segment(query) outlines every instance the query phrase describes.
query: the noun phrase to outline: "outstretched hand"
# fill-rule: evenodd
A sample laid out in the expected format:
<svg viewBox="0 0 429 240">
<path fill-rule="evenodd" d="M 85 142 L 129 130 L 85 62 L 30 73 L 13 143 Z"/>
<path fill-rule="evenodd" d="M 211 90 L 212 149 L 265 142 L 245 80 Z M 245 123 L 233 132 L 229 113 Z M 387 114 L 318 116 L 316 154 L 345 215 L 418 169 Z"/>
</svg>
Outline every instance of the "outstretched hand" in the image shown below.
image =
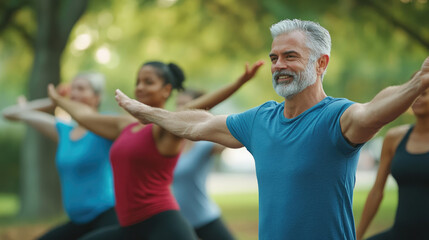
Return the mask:
<svg viewBox="0 0 429 240">
<path fill-rule="evenodd" d="M 145 117 L 145 112 L 150 109 L 150 107 L 136 100 L 130 98 L 121 91 L 118 88 L 115 92 L 115 100 L 119 103 L 117 104 L 121 107 L 144 124 L 146 124 L 151 123 Z"/>
<path fill-rule="evenodd" d="M 24 110 L 27 104 L 27 100 L 25 96 L 23 95 L 22 95 L 17 98 L 17 105 L 8 107 L 2 110 L 2 114 L 5 119 L 12 121 L 18 121 L 20 120 L 18 114 L 23 110 Z"/>
<path fill-rule="evenodd" d="M 423 90 L 429 88 L 429 57 L 427 57 L 423 63 L 420 70 L 416 75 L 416 77 L 419 77 Z"/>
<path fill-rule="evenodd" d="M 17 105 L 22 108 L 24 108 L 27 104 L 28 103 L 27 99 L 24 95 L 20 95 L 17 99 Z"/>
<path fill-rule="evenodd" d="M 51 100 L 55 103 L 57 103 L 57 101 L 60 96 L 60 95 L 57 91 L 53 84 L 49 84 L 48 87 L 48 95 Z"/>
<path fill-rule="evenodd" d="M 259 69 L 264 63 L 264 61 L 260 60 L 253 64 L 251 68 L 249 68 L 249 65 L 250 64 L 246 63 L 245 68 L 245 72 L 240 76 L 239 81 L 243 83 L 243 84 L 245 83 L 254 77 L 256 73 Z"/>
</svg>

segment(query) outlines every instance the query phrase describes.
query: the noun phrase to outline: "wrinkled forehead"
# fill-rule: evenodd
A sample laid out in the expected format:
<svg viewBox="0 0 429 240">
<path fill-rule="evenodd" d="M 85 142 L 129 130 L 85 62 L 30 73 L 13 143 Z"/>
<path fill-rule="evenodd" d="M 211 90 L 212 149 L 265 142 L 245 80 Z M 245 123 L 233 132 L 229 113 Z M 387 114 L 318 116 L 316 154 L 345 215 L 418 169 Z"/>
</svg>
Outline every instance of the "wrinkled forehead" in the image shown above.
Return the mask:
<svg viewBox="0 0 429 240">
<path fill-rule="evenodd" d="M 294 31 L 290 32 L 281 34 L 274 38 L 272 43 L 271 50 L 271 54 L 276 54 L 276 55 L 289 51 L 294 51 L 299 53 L 302 55 L 308 55 L 310 50 L 306 44 L 306 37 L 304 33 L 300 31 Z"/>
</svg>

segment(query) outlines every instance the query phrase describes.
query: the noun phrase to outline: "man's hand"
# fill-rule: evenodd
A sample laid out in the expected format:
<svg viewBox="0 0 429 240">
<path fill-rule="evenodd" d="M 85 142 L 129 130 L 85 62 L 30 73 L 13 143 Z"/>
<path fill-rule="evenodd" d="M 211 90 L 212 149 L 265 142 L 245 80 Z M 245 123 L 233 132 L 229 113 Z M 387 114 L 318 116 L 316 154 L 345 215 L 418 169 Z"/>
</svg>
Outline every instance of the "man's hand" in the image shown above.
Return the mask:
<svg viewBox="0 0 429 240">
<path fill-rule="evenodd" d="M 419 78 L 419 80 L 421 84 L 421 91 L 423 91 L 429 88 L 429 57 L 427 57 L 423 63 L 420 70 L 420 71 L 416 72 L 418 73 L 413 77 L 417 78 L 415 77 Z"/>
<path fill-rule="evenodd" d="M 151 109 L 151 107 L 140 102 L 136 100 L 130 98 L 118 89 L 115 92 L 115 98 L 118 103 L 119 106 L 121 107 L 133 116 L 137 118 L 138 120 L 144 124 L 147 124 L 151 122 L 146 119 L 146 112 Z"/>
</svg>

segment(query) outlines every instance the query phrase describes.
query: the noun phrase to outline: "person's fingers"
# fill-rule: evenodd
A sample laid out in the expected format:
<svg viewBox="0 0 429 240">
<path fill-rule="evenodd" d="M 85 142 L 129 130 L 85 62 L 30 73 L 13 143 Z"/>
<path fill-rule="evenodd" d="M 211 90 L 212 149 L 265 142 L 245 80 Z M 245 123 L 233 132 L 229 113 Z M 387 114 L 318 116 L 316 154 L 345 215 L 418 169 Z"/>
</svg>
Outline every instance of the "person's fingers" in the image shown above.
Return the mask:
<svg viewBox="0 0 429 240">
<path fill-rule="evenodd" d="M 252 73 L 253 76 L 264 63 L 264 61 L 260 60 L 256 62 L 255 62 L 252 67 L 251 73 Z"/>
<path fill-rule="evenodd" d="M 20 95 L 17 100 L 17 102 L 18 106 L 22 107 L 26 105 L 27 101 L 26 97 L 24 95 Z"/>
<path fill-rule="evenodd" d="M 257 61 L 253 66 L 253 68 L 256 72 L 264 63 L 264 61 L 262 60 Z"/>
<path fill-rule="evenodd" d="M 53 93 L 55 90 L 54 85 L 50 83 L 49 85 L 48 83 L 48 91 L 49 93 Z"/>
<path fill-rule="evenodd" d="M 118 101 L 119 101 L 121 92 L 119 89 L 116 89 L 115 92 L 115 100 Z"/>
<path fill-rule="evenodd" d="M 128 99 L 129 99 L 128 96 L 125 95 L 121 90 L 117 89 L 115 91 L 115 99 L 121 107 L 122 107 L 125 100 Z"/>
<path fill-rule="evenodd" d="M 128 97 L 121 91 L 122 90 L 116 89 L 115 93 L 117 97 L 118 96 L 120 98 Z"/>
<path fill-rule="evenodd" d="M 50 98 L 56 98 L 57 94 L 56 90 L 53 84 L 48 84 L 48 94 Z"/>
</svg>

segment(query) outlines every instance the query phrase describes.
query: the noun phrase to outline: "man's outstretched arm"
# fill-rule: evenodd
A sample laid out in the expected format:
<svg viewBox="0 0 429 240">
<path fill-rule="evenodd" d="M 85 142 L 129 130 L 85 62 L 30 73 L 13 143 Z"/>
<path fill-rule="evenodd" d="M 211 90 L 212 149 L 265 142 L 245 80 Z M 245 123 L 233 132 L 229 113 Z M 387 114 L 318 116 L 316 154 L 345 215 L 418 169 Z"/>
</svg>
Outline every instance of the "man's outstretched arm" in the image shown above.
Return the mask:
<svg viewBox="0 0 429 240">
<path fill-rule="evenodd" d="M 423 63 L 421 69 L 407 82 L 399 86 L 392 86 L 383 90 L 374 97 L 370 102 L 362 104 L 358 103 L 351 106 L 345 111 L 341 118 L 341 128 L 344 136 L 352 143 L 357 144 L 366 142 L 373 137 L 381 127 L 395 119 L 408 109 L 419 95 L 429 87 L 429 56 Z"/>
<path fill-rule="evenodd" d="M 232 136 L 226 124 L 226 115 L 215 116 L 206 111 L 200 110 L 191 110 L 176 112 L 171 112 L 163 109 L 151 107 L 135 100 L 131 99 L 119 90 L 116 90 L 116 100 L 120 106 L 144 124 L 151 123 L 156 124 L 175 135 L 195 141 L 203 140 L 215 142 L 231 148 L 238 148 L 243 146 L 239 141 Z"/>
</svg>

